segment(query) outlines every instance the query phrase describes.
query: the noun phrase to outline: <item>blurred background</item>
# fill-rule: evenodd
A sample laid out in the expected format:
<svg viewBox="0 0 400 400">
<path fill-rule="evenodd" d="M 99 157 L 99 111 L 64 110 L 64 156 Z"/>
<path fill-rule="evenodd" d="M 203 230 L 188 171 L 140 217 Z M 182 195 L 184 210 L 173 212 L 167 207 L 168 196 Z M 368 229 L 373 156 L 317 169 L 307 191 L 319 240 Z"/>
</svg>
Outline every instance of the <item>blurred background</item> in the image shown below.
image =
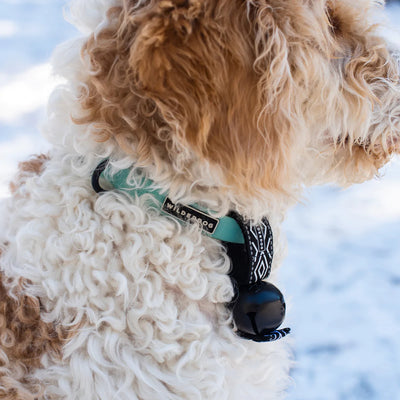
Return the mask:
<svg viewBox="0 0 400 400">
<path fill-rule="evenodd" d="M 396 159 L 382 171 L 382 177 L 346 190 L 325 186 L 308 190 L 302 204 L 291 210 L 284 226 L 289 242 L 288 256 L 281 270 L 281 287 L 290 305 L 286 322 L 293 330 L 296 366 L 292 373 L 293 384 L 287 400 L 400 400 L 400 162 Z M 9 195 L 7 182 L 16 170 L 17 162 L 34 153 L 46 151 L 48 146 L 40 135 L 40 123 L 45 119 L 45 108 L 48 95 L 59 80 L 51 74 L 49 59 L 54 48 L 58 43 L 78 35 L 75 29 L 63 20 L 63 10 L 66 0 L 0 0 L 0 199 Z M 389 40 L 400 45 L 400 2 L 393 0 L 388 2 L 385 15 L 377 15 L 378 20 L 386 19 L 388 27 L 382 30 Z"/>
</svg>

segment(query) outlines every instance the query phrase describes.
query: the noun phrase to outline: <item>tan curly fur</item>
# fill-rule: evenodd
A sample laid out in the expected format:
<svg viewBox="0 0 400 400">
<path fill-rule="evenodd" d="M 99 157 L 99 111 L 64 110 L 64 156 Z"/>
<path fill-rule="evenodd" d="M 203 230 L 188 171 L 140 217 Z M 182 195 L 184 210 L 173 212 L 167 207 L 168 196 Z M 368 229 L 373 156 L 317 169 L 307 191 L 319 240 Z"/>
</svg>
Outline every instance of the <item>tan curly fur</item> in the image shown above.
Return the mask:
<svg viewBox="0 0 400 400">
<path fill-rule="evenodd" d="M 27 280 L 21 278 L 17 285 L 13 284 L 9 290 L 7 283 L 13 283 L 0 271 L 0 399 L 15 400 L 36 400 L 43 399 L 44 388 L 42 383 L 31 377 L 31 373 L 36 369 L 43 367 L 41 360 L 42 355 L 60 360 L 62 356 L 62 348 L 75 334 L 78 327 L 65 328 L 55 323 L 47 323 L 42 320 L 41 313 L 42 308 L 40 299 L 26 294 L 26 289 L 32 284 Z M 18 172 L 15 178 L 10 184 L 11 193 L 17 198 L 24 194 L 23 188 L 27 180 L 42 173 L 49 158 L 45 153 L 34 156 L 18 165 Z M 0 249 L 0 262 L 3 251 L 7 250 L 7 244 L 3 244 Z"/>
<path fill-rule="evenodd" d="M 75 329 L 65 329 L 59 325 L 44 322 L 41 317 L 41 305 L 39 299 L 25 294 L 25 289 L 31 284 L 22 278 L 18 285 L 11 291 L 6 287 L 7 278 L 0 272 L 0 399 L 15 400 L 35 400 L 42 399 L 43 389 L 42 385 L 30 376 L 35 369 L 43 367 L 40 359 L 45 353 L 47 357 L 61 359 L 63 346 L 74 335 Z M 0 258 L 2 253 L 0 248 Z"/>
<path fill-rule="evenodd" d="M 109 10 L 110 25 L 89 39 L 82 53 L 88 59 L 92 73 L 80 100 L 88 114 L 80 122 L 94 122 L 103 141 L 113 136 L 127 153 L 135 153 L 141 159 L 151 156 L 154 151 L 174 164 L 183 142 L 199 157 L 209 160 L 222 168 L 227 182 L 245 191 L 252 187 L 262 187 L 271 190 L 287 190 L 293 182 L 293 154 L 300 145 L 304 131 L 336 129 L 329 133 L 330 151 L 338 152 L 353 165 L 361 164 L 375 172 L 397 148 L 393 140 L 384 135 L 388 143 L 375 144 L 375 138 L 358 138 L 361 120 L 368 124 L 374 107 L 379 107 L 381 94 L 398 81 L 397 69 L 391 61 L 384 40 L 374 34 L 374 26 L 366 24 L 368 7 L 355 6 L 349 1 L 314 1 L 312 7 L 302 0 L 218 1 L 124 1 L 122 7 Z M 387 83 L 377 81 L 376 77 L 384 77 Z"/>
<path fill-rule="evenodd" d="M 32 156 L 29 160 L 19 163 L 18 167 L 18 171 L 17 175 L 14 180 L 9 184 L 11 193 L 14 194 L 20 186 L 21 186 L 25 183 L 26 179 L 34 175 L 40 175 L 43 171 L 45 164 L 49 159 L 49 156 L 43 154 Z"/>
</svg>

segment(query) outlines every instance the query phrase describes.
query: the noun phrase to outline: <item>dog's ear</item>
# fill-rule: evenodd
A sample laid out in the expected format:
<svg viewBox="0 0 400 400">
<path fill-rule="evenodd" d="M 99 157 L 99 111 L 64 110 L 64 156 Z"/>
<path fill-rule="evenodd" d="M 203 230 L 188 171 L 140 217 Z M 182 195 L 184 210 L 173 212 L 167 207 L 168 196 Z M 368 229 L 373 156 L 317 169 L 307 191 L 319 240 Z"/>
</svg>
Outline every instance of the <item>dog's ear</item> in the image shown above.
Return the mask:
<svg viewBox="0 0 400 400">
<path fill-rule="evenodd" d="M 136 85 L 137 89 L 155 102 L 163 117 L 181 139 L 186 139 L 193 145 L 203 146 L 207 139 L 212 121 L 217 99 L 217 93 L 220 82 L 218 67 L 223 68 L 222 52 L 223 47 L 217 48 L 215 41 L 209 39 L 211 27 L 205 29 L 203 22 L 210 10 L 206 10 L 207 0 L 162 0 L 154 3 L 150 11 L 143 12 L 143 19 L 139 14 L 135 17 L 139 27 L 133 45 L 130 50 L 130 66 L 135 73 Z"/>
<path fill-rule="evenodd" d="M 171 160 L 183 157 L 174 153 L 178 147 L 171 145 L 171 141 L 188 146 L 189 152 L 218 166 L 229 183 L 243 190 L 266 188 L 270 190 L 282 190 L 289 180 L 291 143 L 297 130 L 299 109 L 292 79 L 292 68 L 286 34 L 283 30 L 287 23 L 284 17 L 279 21 L 268 3 L 237 0 L 160 0 L 138 1 L 124 0 L 122 7 L 109 10 L 109 25 L 91 37 L 84 48 L 84 58 L 89 60 L 91 73 L 82 94 L 83 108 L 89 112 L 84 121 L 96 122 L 96 126 L 105 138 L 115 137 L 124 150 L 139 148 L 141 157 L 163 146 Z"/>
<path fill-rule="evenodd" d="M 153 8 L 151 15 L 138 31 L 131 49 L 130 65 L 136 73 L 137 86 L 147 96 L 153 99 L 164 118 L 174 129 L 180 140 L 186 141 L 197 154 L 219 165 L 230 183 L 246 190 L 261 187 L 271 190 L 280 189 L 287 180 L 287 165 L 290 159 L 288 152 L 292 135 L 294 110 L 291 106 L 290 68 L 285 39 L 267 7 L 254 11 L 245 1 L 209 1 L 205 0 L 169 1 L 159 1 Z"/>
</svg>

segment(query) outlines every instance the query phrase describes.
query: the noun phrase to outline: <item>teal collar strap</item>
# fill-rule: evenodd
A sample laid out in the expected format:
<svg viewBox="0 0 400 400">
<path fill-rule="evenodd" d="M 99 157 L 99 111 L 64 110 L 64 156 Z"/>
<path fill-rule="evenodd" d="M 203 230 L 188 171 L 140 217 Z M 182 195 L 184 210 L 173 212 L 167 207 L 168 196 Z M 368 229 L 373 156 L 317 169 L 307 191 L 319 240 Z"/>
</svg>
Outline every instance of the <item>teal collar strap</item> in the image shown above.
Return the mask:
<svg viewBox="0 0 400 400">
<path fill-rule="evenodd" d="M 226 242 L 233 243 L 244 244 L 244 237 L 241 228 L 234 218 L 227 216 L 219 218 L 214 217 L 209 211 L 196 204 L 188 206 L 172 202 L 167 195 L 155 187 L 154 181 L 144 176 L 134 180 L 129 179 L 131 168 L 122 170 L 112 175 L 108 167 L 108 160 L 104 160 L 98 165 L 93 174 L 92 179 L 92 185 L 94 190 L 99 193 L 105 191 L 100 185 L 100 178 L 106 181 L 115 189 L 124 191 L 133 197 L 138 196 L 148 195 L 152 206 L 159 208 L 161 212 L 171 216 L 183 223 L 197 223 L 201 228 L 203 233 L 215 239 Z"/>
</svg>

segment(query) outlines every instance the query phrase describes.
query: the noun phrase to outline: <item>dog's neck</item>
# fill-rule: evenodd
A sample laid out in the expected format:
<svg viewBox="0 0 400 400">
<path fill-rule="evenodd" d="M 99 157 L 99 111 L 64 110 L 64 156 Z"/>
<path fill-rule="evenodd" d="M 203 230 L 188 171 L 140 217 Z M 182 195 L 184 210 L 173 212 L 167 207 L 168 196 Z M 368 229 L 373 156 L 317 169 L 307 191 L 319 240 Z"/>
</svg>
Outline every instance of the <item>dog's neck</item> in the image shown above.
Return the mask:
<svg viewBox="0 0 400 400">
<path fill-rule="evenodd" d="M 105 191 L 100 182 L 102 180 L 114 189 L 124 191 L 133 197 L 149 195 L 149 205 L 159 209 L 163 214 L 167 214 L 184 223 L 198 223 L 203 233 L 215 239 L 225 242 L 244 244 L 244 238 L 240 227 L 234 218 L 227 216 L 220 217 L 212 216 L 213 212 L 197 204 L 186 205 L 173 202 L 168 196 L 168 194 L 157 188 L 157 185 L 145 175 L 132 174 L 133 170 L 130 168 L 124 169 L 113 174 L 108 169 L 109 160 L 105 158 L 97 167 L 94 171 L 92 177 L 92 185 L 94 190 L 98 193 Z"/>
<path fill-rule="evenodd" d="M 289 199 L 284 195 L 266 191 L 257 190 L 246 192 L 239 192 L 235 187 L 227 185 L 220 170 L 206 161 L 194 159 L 191 163 L 179 168 L 157 157 L 139 163 L 136 158 L 119 155 L 110 154 L 110 162 L 109 167 L 112 174 L 124 169 L 131 168 L 133 173 L 144 173 L 152 180 L 162 192 L 166 192 L 173 201 L 188 205 L 199 203 L 205 208 L 213 211 L 217 217 L 223 216 L 233 210 L 258 224 L 264 216 L 269 219 L 282 221 L 288 207 L 296 201 Z"/>
<path fill-rule="evenodd" d="M 285 336 L 290 332 L 289 328 L 277 330 L 284 318 L 286 308 L 282 293 L 272 284 L 263 282 L 271 273 L 273 254 L 273 234 L 267 218 L 263 218 L 261 222 L 255 225 L 235 212 L 231 212 L 230 215 L 217 218 L 210 214 L 210 210 L 204 209 L 197 204 L 185 205 L 173 202 L 166 193 L 158 189 L 156 183 L 143 174 L 131 168 L 124 169 L 114 173 L 108 170 L 109 160 L 107 159 L 101 162 L 94 171 L 92 177 L 92 187 L 98 193 L 106 191 L 103 187 L 102 182 L 111 185 L 110 189 L 116 189 L 124 192 L 134 198 L 140 197 L 144 198 L 148 207 L 158 209 L 161 214 L 165 214 L 184 224 L 196 224 L 202 233 L 222 242 L 231 261 L 231 270 L 229 274 L 238 293 L 228 306 L 233 309 L 233 315 L 239 336 L 259 342 L 272 341 Z"/>
</svg>

